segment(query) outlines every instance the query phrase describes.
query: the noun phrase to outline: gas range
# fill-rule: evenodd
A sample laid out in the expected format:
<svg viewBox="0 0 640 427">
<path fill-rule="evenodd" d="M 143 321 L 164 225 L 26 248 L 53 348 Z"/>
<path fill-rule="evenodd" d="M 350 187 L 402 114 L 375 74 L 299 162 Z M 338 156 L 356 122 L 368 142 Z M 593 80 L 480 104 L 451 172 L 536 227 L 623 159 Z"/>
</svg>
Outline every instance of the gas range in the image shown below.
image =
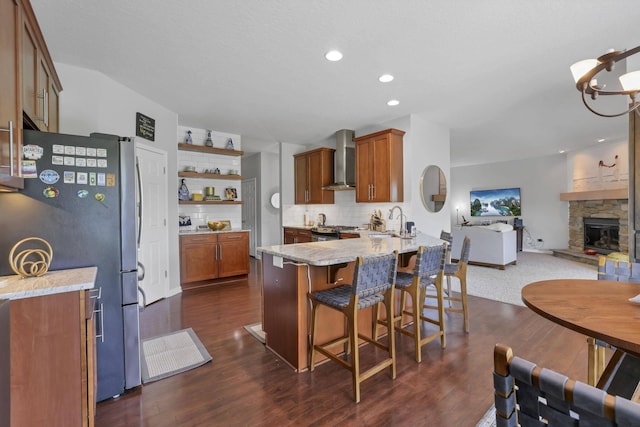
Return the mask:
<svg viewBox="0 0 640 427">
<path fill-rule="evenodd" d="M 357 229 L 357 227 L 355 226 L 339 225 L 323 225 L 325 226 L 320 226 L 312 228 L 311 230 L 312 232 L 321 233 L 338 233 L 341 231 L 349 231 Z"/>
<path fill-rule="evenodd" d="M 317 241 L 338 240 L 340 237 L 340 231 L 349 231 L 354 230 L 358 227 L 354 226 L 336 225 L 325 225 L 311 228 L 312 237 L 312 241 Z"/>
</svg>

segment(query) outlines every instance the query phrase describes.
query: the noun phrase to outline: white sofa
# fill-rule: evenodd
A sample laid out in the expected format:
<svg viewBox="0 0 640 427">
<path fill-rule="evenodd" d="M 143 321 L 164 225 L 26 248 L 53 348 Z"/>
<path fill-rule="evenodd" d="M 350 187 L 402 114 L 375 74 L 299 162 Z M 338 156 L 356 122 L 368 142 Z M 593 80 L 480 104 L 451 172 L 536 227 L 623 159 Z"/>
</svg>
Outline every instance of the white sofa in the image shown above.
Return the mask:
<svg viewBox="0 0 640 427">
<path fill-rule="evenodd" d="M 457 260 L 460 256 L 462 244 L 465 235 L 470 237 L 471 242 L 471 246 L 469 258 L 469 264 L 497 267 L 504 270 L 507 265 L 516 264 L 517 260 L 516 239 L 516 233 L 510 225 L 499 223 L 486 226 L 471 226 L 455 227 L 452 229 L 453 237 L 451 256 L 453 260 Z"/>
</svg>

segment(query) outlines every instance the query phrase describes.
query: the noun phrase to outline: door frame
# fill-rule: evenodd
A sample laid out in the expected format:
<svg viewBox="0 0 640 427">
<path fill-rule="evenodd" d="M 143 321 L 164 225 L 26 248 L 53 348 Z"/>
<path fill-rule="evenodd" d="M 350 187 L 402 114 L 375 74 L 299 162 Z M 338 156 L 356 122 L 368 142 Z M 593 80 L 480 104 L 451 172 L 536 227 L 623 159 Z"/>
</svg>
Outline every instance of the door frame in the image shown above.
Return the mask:
<svg viewBox="0 0 640 427">
<path fill-rule="evenodd" d="M 257 238 L 259 231 L 258 227 L 259 227 L 257 203 L 257 193 L 258 189 L 257 180 L 254 176 L 254 178 L 243 179 L 241 185 L 243 186 L 249 182 L 253 182 L 254 188 L 254 196 L 252 201 L 253 209 L 254 209 L 253 216 L 253 223 L 250 229 L 251 229 L 249 247 L 249 254 L 254 257 L 256 256 Z M 243 189 L 242 195 L 244 203 L 242 209 L 242 220 L 244 223 L 245 217 L 245 213 L 247 205 L 247 194 Z"/>
</svg>

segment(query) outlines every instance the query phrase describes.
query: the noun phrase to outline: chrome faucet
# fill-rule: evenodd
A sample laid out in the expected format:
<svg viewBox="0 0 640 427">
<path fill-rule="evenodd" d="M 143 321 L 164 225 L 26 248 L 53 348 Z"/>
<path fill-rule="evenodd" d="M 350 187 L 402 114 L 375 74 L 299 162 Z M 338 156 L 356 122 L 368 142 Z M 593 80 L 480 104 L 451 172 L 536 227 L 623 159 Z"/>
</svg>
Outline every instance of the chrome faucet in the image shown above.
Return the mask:
<svg viewBox="0 0 640 427">
<path fill-rule="evenodd" d="M 390 209 L 389 217 L 387 217 L 391 220 L 393 220 L 393 213 L 396 208 L 400 211 L 400 228 L 399 233 L 400 237 L 405 236 L 404 223 L 403 219 L 404 215 L 402 209 L 400 206 L 396 205 Z"/>
</svg>

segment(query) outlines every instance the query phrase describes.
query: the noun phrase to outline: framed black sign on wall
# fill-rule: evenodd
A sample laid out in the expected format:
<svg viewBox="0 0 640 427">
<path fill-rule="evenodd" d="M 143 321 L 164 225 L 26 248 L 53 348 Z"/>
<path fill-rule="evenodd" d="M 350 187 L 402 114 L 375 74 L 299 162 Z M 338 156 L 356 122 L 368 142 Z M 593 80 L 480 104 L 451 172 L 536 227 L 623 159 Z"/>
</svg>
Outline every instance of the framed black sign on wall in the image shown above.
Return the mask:
<svg viewBox="0 0 640 427">
<path fill-rule="evenodd" d="M 142 137 L 151 141 L 154 141 L 155 135 L 155 120 L 138 112 L 136 114 L 136 136 Z"/>
</svg>

